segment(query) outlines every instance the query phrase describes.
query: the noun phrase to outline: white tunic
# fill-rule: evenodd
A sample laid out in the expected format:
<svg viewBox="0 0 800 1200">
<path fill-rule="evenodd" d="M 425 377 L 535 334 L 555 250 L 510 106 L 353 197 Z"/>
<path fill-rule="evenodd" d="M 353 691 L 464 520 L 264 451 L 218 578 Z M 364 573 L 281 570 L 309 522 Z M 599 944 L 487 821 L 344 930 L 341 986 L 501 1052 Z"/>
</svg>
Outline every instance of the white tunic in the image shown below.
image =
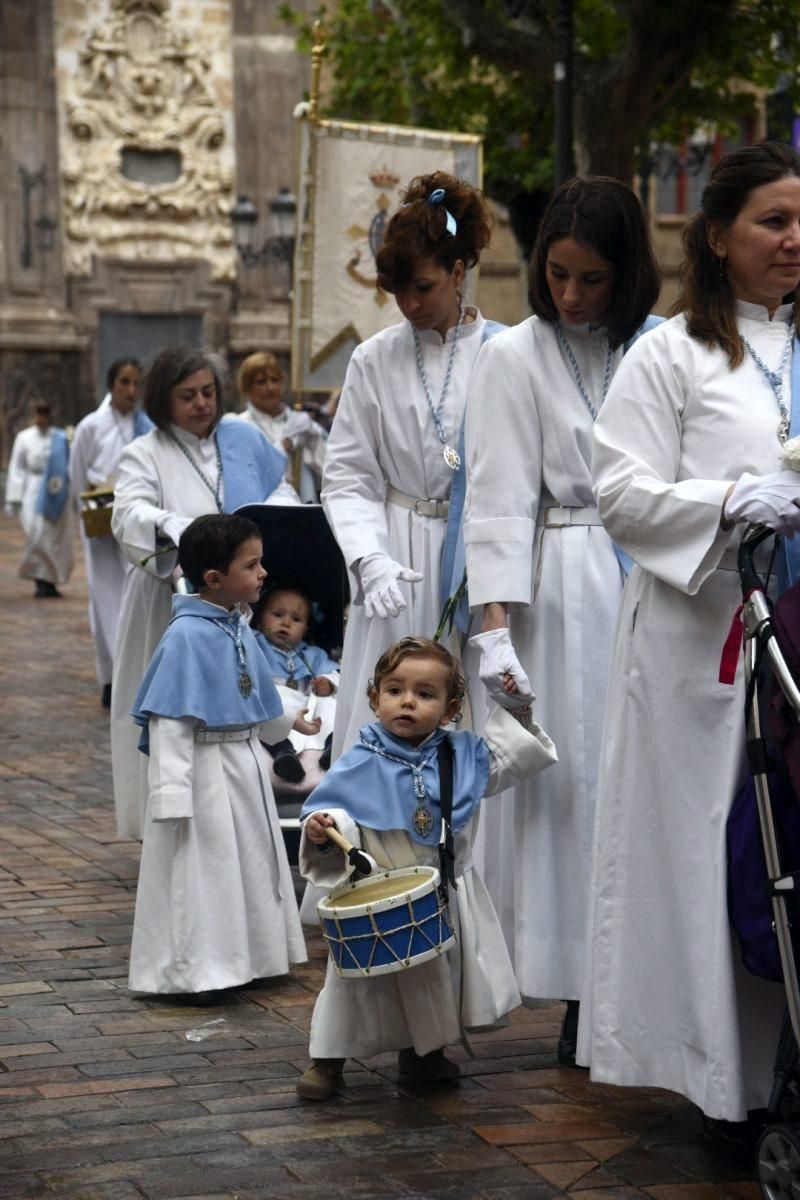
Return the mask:
<svg viewBox="0 0 800 1200">
<path fill-rule="evenodd" d="M 306 961 L 306 953 L 289 866 L 269 778 L 268 758 L 255 733 L 271 741 L 285 736 L 293 718 L 283 716 L 253 729 L 249 742 L 195 744 L 192 719 L 150 718 L 149 798 L 138 883 L 128 987 L 144 993 L 197 992 L 237 986 L 254 979 L 286 974 L 292 963 Z"/>
<path fill-rule="evenodd" d="M 611 535 L 638 561 L 624 592 L 613 655 L 597 811 L 589 954 L 582 1005 L 578 1061 L 590 1064 L 593 1079 L 616 1084 L 661 1086 L 684 1094 L 711 1117 L 736 1120 L 767 1101 L 784 1000 L 783 988 L 745 975 L 731 940 L 726 900 L 726 821 L 733 797 L 743 777 L 744 701 L 741 663 L 734 687 L 718 683 L 721 651 L 742 593 L 736 571 L 717 568 L 727 547 L 737 545 L 740 531 L 722 532 L 719 519 L 727 488 L 745 472 L 766 473 L 779 469 L 778 410 L 773 392 L 749 355 L 733 373 L 724 354 L 689 337 L 679 316 L 645 336 L 624 359 L 595 427 L 594 478 L 600 512 Z M 738 303 L 738 325 L 766 364 L 775 369 L 785 344 L 787 307 L 770 323 L 763 307 Z M 790 396 L 788 364 L 784 395 Z"/>
<path fill-rule="evenodd" d="M 18 574 L 21 578 L 45 581 L 55 585 L 64 583 L 69 579 L 73 564 L 73 522 L 71 506 L 68 501 L 57 521 L 51 521 L 35 511 L 44 473 L 50 457 L 52 436 L 51 429 L 42 432 L 33 424 L 16 435 L 9 463 L 6 487 L 6 504 L 20 505 L 19 518 L 27 540 Z"/>
<path fill-rule="evenodd" d="M 511 801 L 505 801 L 483 852 L 491 891 L 501 912 L 522 996 L 578 999 L 581 991 L 593 824 L 605 693 L 614 629 L 624 578 L 608 535 L 599 523 L 545 529 L 540 523 L 551 506 L 579 509 L 594 506 L 591 482 L 592 416 L 578 391 L 572 369 L 551 324 L 535 316 L 490 340 L 480 354 L 470 382 L 466 432 L 468 486 L 465 513 L 465 537 L 471 605 L 510 601 L 509 624 L 513 645 L 537 695 L 537 713 L 560 750 L 557 768 L 517 785 Z M 589 398 L 600 407 L 608 353 L 606 332 L 584 326 L 566 331 Z M 612 367 L 622 360 L 620 349 L 613 354 Z"/>
<path fill-rule="evenodd" d="M 432 637 L 439 622 L 441 559 L 447 521 L 417 513 L 387 498 L 388 485 L 413 498 L 448 500 L 452 483 L 452 472 L 446 464 L 418 372 L 410 323 L 405 321 L 380 332 L 357 347 L 352 356 L 330 437 L 323 480 L 322 503 L 353 579 L 353 598 L 345 636 L 333 747 L 334 758 L 355 741 L 360 727 L 372 718 L 366 695 L 367 683 L 381 654 L 393 643 L 409 634 Z M 425 576 L 420 583 L 399 585 L 407 601 L 407 608 L 394 619 L 366 618 L 354 563 L 377 550 Z M 468 381 L 481 344 L 485 323 L 478 312 L 474 321 L 462 326 L 441 420 L 450 445 L 456 446 L 462 422 Z M 441 395 L 455 330 L 451 328 L 444 342 L 436 331 L 420 332 L 423 359 L 435 405 Z"/>
<path fill-rule="evenodd" d="M 413 1046 L 419 1055 L 459 1041 L 463 1030 L 495 1024 L 520 1002 L 513 970 L 488 892 L 472 862 L 472 851 L 480 810 L 455 838 L 457 890 L 451 893 L 450 908 L 458 941 L 445 955 L 409 969 L 368 979 L 339 977 L 329 961 L 324 989 L 319 996 L 312 1016 L 310 1053 L 313 1058 L 363 1057 Z M 536 726 L 530 735 L 508 713 L 494 709 L 483 735 L 491 750 L 487 797 L 506 787 L 527 772 L 540 771 L 556 758 L 548 735 Z M 422 845 L 400 830 L 381 832 L 360 828 L 344 810 L 331 808 L 328 812 L 346 838 L 372 855 L 382 868 L 394 869 L 419 863 L 438 867 L 438 848 Z M 313 884 L 333 889 L 351 873 L 339 851 L 319 852 L 303 831 L 300 850 L 300 870 Z"/>
<path fill-rule="evenodd" d="M 124 577 L 128 565 L 117 542 L 111 535 L 100 538 L 87 537 L 81 520 L 80 529 L 86 563 L 89 598 L 89 621 L 95 648 L 96 671 L 99 684 L 111 683 L 114 651 Z M 121 414 L 109 404 L 100 407 L 81 420 L 76 429 L 70 457 L 70 485 L 71 493 L 77 512 L 81 509 L 80 493 L 108 482 L 114 484 L 121 454 L 134 437 L 134 413 Z"/>
<path fill-rule="evenodd" d="M 124 580 L 114 665 L 111 713 L 111 740 L 115 806 L 120 837 L 142 837 L 147 796 L 146 759 L 137 749 L 138 732 L 129 716 L 141 679 L 170 618 L 172 595 L 171 574 L 177 560 L 174 551 L 154 557 L 142 568 L 141 560 L 154 552 L 157 532 L 166 517 L 172 514 L 191 519 L 217 510 L 211 492 L 173 441 L 159 429 L 134 440 L 120 458 L 112 524 L 113 532 L 132 567 Z M 218 481 L 213 438 L 200 439 L 172 425 L 170 430 L 186 445 L 213 485 Z M 269 502 L 286 503 L 282 484 L 269 496 Z"/>
<path fill-rule="evenodd" d="M 326 434 L 322 427 L 307 413 L 284 406 L 281 412 L 274 417 L 257 409 L 251 402 L 238 417 L 260 431 L 278 449 L 287 457 L 286 480 L 292 484 L 294 477 L 295 452 L 301 455 L 301 466 L 299 484 L 300 496 L 303 502 L 318 503 L 318 491 L 324 465 L 326 449 Z M 287 437 L 293 444 L 293 450 L 288 452 L 283 444 Z"/>
</svg>

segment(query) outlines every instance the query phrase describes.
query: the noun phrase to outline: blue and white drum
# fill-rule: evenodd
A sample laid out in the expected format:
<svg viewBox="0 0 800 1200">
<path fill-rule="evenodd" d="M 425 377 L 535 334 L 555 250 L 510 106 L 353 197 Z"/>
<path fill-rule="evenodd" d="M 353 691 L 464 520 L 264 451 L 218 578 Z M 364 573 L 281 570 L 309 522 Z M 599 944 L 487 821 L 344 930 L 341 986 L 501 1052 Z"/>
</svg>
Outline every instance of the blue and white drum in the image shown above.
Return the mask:
<svg viewBox="0 0 800 1200">
<path fill-rule="evenodd" d="M 421 865 L 382 872 L 339 887 L 319 902 L 317 907 L 332 963 L 338 974 L 344 977 L 370 977 L 409 969 L 442 955 L 456 942 L 448 907 L 439 890 L 439 871 L 435 868 Z"/>
</svg>

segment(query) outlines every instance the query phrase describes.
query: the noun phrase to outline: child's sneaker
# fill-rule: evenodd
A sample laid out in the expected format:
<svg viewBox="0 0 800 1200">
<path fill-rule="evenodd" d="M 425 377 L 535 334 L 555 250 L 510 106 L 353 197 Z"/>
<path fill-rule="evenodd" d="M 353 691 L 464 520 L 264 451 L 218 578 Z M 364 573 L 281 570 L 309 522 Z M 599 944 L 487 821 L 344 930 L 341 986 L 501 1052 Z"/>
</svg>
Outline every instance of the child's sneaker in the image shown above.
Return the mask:
<svg viewBox="0 0 800 1200">
<path fill-rule="evenodd" d="M 297 1082 L 296 1091 L 301 1098 L 318 1101 L 323 1101 L 332 1098 L 343 1085 L 343 1075 L 344 1059 L 316 1059 Z"/>
<path fill-rule="evenodd" d="M 442 1082 L 454 1080 L 460 1077 L 461 1071 L 458 1064 L 448 1059 L 445 1055 L 443 1049 L 434 1050 L 423 1056 L 418 1056 L 412 1047 L 398 1051 L 398 1068 L 401 1075 L 428 1082 Z"/>
</svg>

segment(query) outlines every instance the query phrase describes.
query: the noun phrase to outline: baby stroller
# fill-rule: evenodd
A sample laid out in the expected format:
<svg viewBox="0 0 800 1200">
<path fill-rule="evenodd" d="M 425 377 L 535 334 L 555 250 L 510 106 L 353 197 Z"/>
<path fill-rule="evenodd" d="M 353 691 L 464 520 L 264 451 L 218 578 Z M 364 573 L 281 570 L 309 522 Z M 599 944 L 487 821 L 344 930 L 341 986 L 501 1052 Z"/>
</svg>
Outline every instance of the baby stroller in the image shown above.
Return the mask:
<svg viewBox="0 0 800 1200">
<path fill-rule="evenodd" d="M 253 521 L 261 532 L 264 549 L 262 561 L 268 572 L 267 585 L 278 582 L 298 587 L 313 600 L 317 614 L 314 626 L 314 641 L 337 660 L 343 643 L 345 614 L 349 593 L 347 574 L 343 558 L 320 505 L 284 506 L 257 504 L 241 507 L 236 513 Z M 299 813 L 304 799 L 319 779 L 319 775 L 309 771 L 307 779 L 298 784 L 289 784 L 273 775 L 271 779 L 282 830 L 290 861 L 296 865 L 300 831 Z"/>
<path fill-rule="evenodd" d="M 796 849 L 800 822 L 800 691 L 791 670 L 800 668 L 800 583 L 787 590 L 773 606 L 767 598 L 767 584 L 754 566 L 757 548 L 775 535 L 771 530 L 759 525 L 747 527 L 739 548 L 738 565 L 743 597 L 747 754 L 755 795 L 756 823 L 767 873 L 762 886 L 772 912 L 763 930 L 762 945 L 754 949 L 762 967 L 750 965 L 743 945 L 745 966 L 766 978 L 783 979 L 786 996 L 786 1010 L 777 1051 L 766 1125 L 757 1144 L 757 1176 L 765 1200 L 800 1197 L 800 1124 L 790 1122 L 787 1114 L 800 1094 L 800 988 L 797 965 L 800 960 L 800 858 Z"/>
</svg>

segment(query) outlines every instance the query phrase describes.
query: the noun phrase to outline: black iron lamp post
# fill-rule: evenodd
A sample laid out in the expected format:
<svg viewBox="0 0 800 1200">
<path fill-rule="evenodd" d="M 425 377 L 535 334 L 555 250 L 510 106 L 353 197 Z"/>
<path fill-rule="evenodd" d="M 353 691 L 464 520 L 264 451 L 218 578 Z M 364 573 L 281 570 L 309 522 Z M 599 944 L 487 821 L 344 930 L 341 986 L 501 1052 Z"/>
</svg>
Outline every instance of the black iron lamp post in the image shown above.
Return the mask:
<svg viewBox="0 0 800 1200">
<path fill-rule="evenodd" d="M 290 277 L 295 243 L 295 229 L 296 199 L 288 187 L 283 187 L 269 201 L 272 231 L 258 246 L 258 210 L 248 197 L 240 196 L 230 214 L 234 232 L 234 241 L 244 267 L 248 269 L 261 265 L 286 263 L 289 267 Z"/>
<path fill-rule="evenodd" d="M 45 204 L 47 180 L 45 166 L 40 167 L 38 171 L 31 171 L 19 164 L 18 169 L 20 178 L 22 223 L 22 238 L 20 246 L 20 265 L 28 270 L 33 264 L 34 228 L 36 235 L 36 246 L 43 253 L 50 251 L 55 243 L 56 221 L 45 212 Z M 41 189 L 41 211 L 39 216 L 34 222 L 31 211 L 31 195 L 37 188 Z"/>
</svg>

